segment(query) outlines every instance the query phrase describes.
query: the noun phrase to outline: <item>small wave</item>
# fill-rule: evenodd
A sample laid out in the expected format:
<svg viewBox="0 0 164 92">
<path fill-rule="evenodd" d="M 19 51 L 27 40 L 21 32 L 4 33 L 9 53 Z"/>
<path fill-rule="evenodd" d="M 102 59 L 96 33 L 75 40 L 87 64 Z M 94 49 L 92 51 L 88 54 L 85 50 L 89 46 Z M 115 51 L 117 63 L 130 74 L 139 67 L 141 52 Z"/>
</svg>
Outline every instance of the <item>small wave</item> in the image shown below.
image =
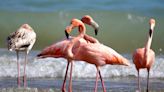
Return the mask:
<svg viewBox="0 0 164 92">
<path fill-rule="evenodd" d="M 127 15 L 127 19 L 131 21 L 133 23 L 143 23 L 146 18 L 147 17 L 144 17 L 133 15 L 129 13 Z"/>
<path fill-rule="evenodd" d="M 27 71 L 27 77 L 31 78 L 34 77 L 54 77 L 59 78 L 64 77 L 66 68 L 67 62 L 65 59 L 61 58 L 51 58 L 41 59 L 37 59 L 33 56 L 36 56 L 37 52 L 31 52 L 31 53 L 28 60 L 26 73 Z M 137 72 L 133 63 L 132 64 L 131 55 L 125 54 L 124 56 L 128 58 L 131 62 L 131 66 L 130 67 L 117 65 L 107 65 L 100 68 L 101 72 L 103 77 L 107 78 L 112 77 L 122 77 L 137 76 Z M 13 54 L 11 55 L 7 55 L 5 54 L 0 56 L 0 77 L 16 77 L 17 75 L 17 71 L 16 56 Z M 82 61 L 75 61 L 73 67 L 73 75 L 71 75 L 75 78 L 95 78 L 96 74 L 96 69 L 94 65 L 86 63 Z M 156 60 L 152 68 L 151 67 L 150 76 L 152 78 L 164 78 L 164 67 L 163 69 L 164 64 L 164 60 L 163 55 L 158 55 L 157 57 L 156 55 Z M 21 71 L 21 76 L 23 76 L 23 70 L 24 62 L 23 54 L 20 59 L 21 65 L 20 67 Z M 141 71 L 140 69 L 140 76 L 143 77 L 147 77 L 147 73 L 146 69 L 142 69 Z"/>
</svg>

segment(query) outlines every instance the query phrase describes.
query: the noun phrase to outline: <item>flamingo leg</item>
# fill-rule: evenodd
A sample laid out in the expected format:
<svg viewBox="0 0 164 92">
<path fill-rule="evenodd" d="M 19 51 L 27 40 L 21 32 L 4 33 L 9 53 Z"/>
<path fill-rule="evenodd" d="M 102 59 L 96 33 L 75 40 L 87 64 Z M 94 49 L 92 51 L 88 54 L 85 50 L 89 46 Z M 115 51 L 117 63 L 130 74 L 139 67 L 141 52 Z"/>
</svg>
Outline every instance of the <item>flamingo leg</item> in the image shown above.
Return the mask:
<svg viewBox="0 0 164 92">
<path fill-rule="evenodd" d="M 70 62 L 68 61 L 66 69 L 65 75 L 62 87 L 62 92 L 66 92 L 66 88 L 65 90 L 66 86 L 66 82 L 67 74 Z"/>
<path fill-rule="evenodd" d="M 140 83 L 140 78 L 139 69 L 137 70 L 138 72 L 138 91 L 141 92 Z"/>
<path fill-rule="evenodd" d="M 73 67 L 73 63 L 74 62 L 70 61 L 71 62 L 71 66 L 70 75 L 69 87 L 69 91 L 67 92 L 72 92 L 72 73 Z"/>
<path fill-rule="evenodd" d="M 106 92 L 106 90 L 103 79 L 102 78 L 100 70 L 99 69 L 99 74 L 101 81 L 101 82 L 103 88 L 103 92 Z"/>
<path fill-rule="evenodd" d="M 28 54 L 26 50 L 25 54 L 25 58 L 24 67 L 24 73 L 23 80 L 24 86 L 26 89 L 27 84 L 26 77 L 26 70 L 27 58 L 27 54 Z"/>
<path fill-rule="evenodd" d="M 98 74 L 99 70 L 97 66 L 96 69 L 97 67 L 96 79 L 94 92 L 97 92 L 97 88 L 98 78 Z"/>
<path fill-rule="evenodd" d="M 19 56 L 19 51 L 16 51 L 17 57 L 17 70 L 18 74 L 17 79 L 17 86 L 20 87 L 20 69 Z"/>
<path fill-rule="evenodd" d="M 147 69 L 148 73 L 147 80 L 147 88 L 146 92 L 149 92 L 149 69 Z"/>
</svg>

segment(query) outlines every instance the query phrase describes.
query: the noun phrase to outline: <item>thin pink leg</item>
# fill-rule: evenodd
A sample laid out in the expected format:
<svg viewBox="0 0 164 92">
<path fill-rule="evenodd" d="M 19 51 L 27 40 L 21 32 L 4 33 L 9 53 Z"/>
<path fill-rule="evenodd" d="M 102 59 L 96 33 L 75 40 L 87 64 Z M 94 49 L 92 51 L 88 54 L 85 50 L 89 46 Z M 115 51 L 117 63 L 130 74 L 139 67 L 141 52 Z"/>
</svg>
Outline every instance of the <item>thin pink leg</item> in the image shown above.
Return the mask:
<svg viewBox="0 0 164 92">
<path fill-rule="evenodd" d="M 73 65 L 73 61 L 69 61 L 71 62 L 71 66 L 70 75 L 69 87 L 69 91 L 67 92 L 72 92 L 72 75 Z"/>
<path fill-rule="evenodd" d="M 62 92 L 66 92 L 66 82 L 67 74 L 70 62 L 69 64 L 69 61 L 68 61 L 66 69 L 65 75 L 62 87 Z"/>
<path fill-rule="evenodd" d="M 24 76 L 23 77 L 24 87 L 25 89 L 27 85 L 26 74 L 26 70 L 27 58 L 27 52 L 25 52 L 25 56 L 24 69 Z"/>
<path fill-rule="evenodd" d="M 137 70 L 138 72 L 138 91 L 141 92 L 140 84 L 140 80 L 139 69 Z"/>
<path fill-rule="evenodd" d="M 149 92 L 149 69 L 147 69 L 148 73 L 147 80 L 147 88 L 146 92 Z"/>
<path fill-rule="evenodd" d="M 96 79 L 94 92 L 97 92 L 97 88 L 98 78 L 98 67 L 95 68 L 97 68 Z"/>
<path fill-rule="evenodd" d="M 19 57 L 19 53 L 20 52 L 16 51 L 17 57 L 17 70 L 18 74 L 17 79 L 17 86 L 20 87 L 20 68 Z"/>
<path fill-rule="evenodd" d="M 106 92 L 106 88 L 105 87 L 104 82 L 101 75 L 100 70 L 98 68 L 100 79 L 101 79 L 101 83 L 103 88 L 103 92 Z"/>
</svg>

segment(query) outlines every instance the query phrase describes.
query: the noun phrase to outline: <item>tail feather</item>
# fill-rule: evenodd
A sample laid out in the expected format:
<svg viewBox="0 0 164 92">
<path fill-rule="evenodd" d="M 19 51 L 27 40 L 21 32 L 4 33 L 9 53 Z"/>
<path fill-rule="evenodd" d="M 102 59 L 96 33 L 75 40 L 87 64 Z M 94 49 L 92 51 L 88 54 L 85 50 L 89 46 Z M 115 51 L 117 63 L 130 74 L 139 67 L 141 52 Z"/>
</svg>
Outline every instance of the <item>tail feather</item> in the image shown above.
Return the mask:
<svg viewBox="0 0 164 92">
<path fill-rule="evenodd" d="M 123 65 L 128 66 L 130 66 L 129 60 L 120 55 L 117 54 L 116 57 L 114 54 L 113 58 L 109 59 L 113 62 L 113 64 Z"/>
<path fill-rule="evenodd" d="M 128 60 L 125 58 L 123 58 L 122 61 L 123 64 L 127 66 L 130 66 L 129 60 Z"/>
<path fill-rule="evenodd" d="M 41 52 L 40 54 L 37 55 L 37 57 L 42 57 L 43 56 Z"/>
<path fill-rule="evenodd" d="M 37 55 L 38 58 L 46 58 L 47 55 L 48 57 L 51 53 L 52 52 L 49 47 L 47 48 L 46 48 Z"/>
</svg>

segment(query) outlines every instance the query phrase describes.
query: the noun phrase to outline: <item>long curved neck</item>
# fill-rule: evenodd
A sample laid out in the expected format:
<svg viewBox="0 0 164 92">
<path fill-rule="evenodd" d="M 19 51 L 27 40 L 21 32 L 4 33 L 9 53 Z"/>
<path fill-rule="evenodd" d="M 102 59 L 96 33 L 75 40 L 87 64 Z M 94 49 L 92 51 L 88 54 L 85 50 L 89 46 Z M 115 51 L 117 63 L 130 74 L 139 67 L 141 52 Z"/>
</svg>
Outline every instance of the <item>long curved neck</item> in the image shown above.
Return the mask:
<svg viewBox="0 0 164 92">
<path fill-rule="evenodd" d="M 84 40 L 88 41 L 92 43 L 98 43 L 100 42 L 96 39 L 86 34 L 86 29 L 85 24 L 84 26 L 83 24 L 79 26 L 79 35 L 80 37 L 86 39 Z"/>
<path fill-rule="evenodd" d="M 152 40 L 153 36 L 153 30 L 151 28 L 149 31 L 148 39 L 145 46 L 145 55 L 147 56 L 151 47 Z"/>
<path fill-rule="evenodd" d="M 78 36 L 73 39 L 72 39 L 67 48 L 67 52 L 68 58 L 73 59 L 74 55 L 72 51 L 72 49 L 75 43 L 76 44 L 79 40 L 79 39 L 84 37 L 86 30 L 85 26 L 83 24 L 78 26 L 80 28 L 78 28 L 80 33 L 79 34 Z"/>
<path fill-rule="evenodd" d="M 79 35 L 78 36 L 84 37 L 84 36 L 86 32 L 86 28 L 84 24 L 80 24 L 82 25 L 79 25 L 78 29 L 79 31 Z"/>
</svg>

